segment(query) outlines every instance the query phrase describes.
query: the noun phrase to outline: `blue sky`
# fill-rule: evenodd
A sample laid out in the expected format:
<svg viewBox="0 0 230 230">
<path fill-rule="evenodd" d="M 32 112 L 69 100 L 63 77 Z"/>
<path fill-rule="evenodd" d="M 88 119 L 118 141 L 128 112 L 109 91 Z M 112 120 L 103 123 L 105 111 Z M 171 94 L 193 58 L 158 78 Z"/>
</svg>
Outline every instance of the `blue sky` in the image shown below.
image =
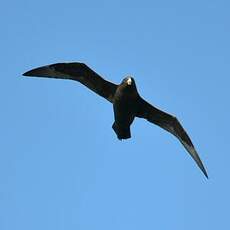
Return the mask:
<svg viewBox="0 0 230 230">
<path fill-rule="evenodd" d="M 230 195 L 229 177 L 230 171 L 229 164 L 230 158 L 228 145 L 229 137 L 229 99 L 230 73 L 229 64 L 230 60 L 229 1 L 216 0 L 206 1 L 130 1 L 35 1 L 2 1 L 0 18 L 1 34 L 1 79 L 0 102 L 1 106 L 0 121 L 1 126 L 0 133 L 1 141 L 0 150 L 0 230 L 7 230 L 54 230 L 75 229 L 81 230 L 174 229 L 180 230 L 207 229 L 229 229 Z M 177 116 L 190 135 L 209 173 L 210 181 L 205 178 L 181 145 L 175 138 L 163 130 L 142 120 L 136 119 L 132 127 L 132 139 L 120 142 L 111 128 L 113 121 L 112 105 L 76 82 L 34 78 L 23 78 L 20 74 L 37 66 L 64 61 L 79 61 L 87 63 L 90 67 L 107 79 L 119 83 L 123 77 L 129 74 L 134 76 L 140 94 L 151 103 Z"/>
</svg>

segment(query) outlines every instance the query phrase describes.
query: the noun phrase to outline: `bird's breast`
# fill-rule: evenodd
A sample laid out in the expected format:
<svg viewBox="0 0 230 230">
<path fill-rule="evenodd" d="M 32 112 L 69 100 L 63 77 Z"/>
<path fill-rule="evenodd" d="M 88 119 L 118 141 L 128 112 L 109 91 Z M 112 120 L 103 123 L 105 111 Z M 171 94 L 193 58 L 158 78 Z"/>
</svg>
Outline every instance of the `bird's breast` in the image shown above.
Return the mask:
<svg viewBox="0 0 230 230">
<path fill-rule="evenodd" d="M 115 118 L 116 123 L 121 124 L 126 126 L 131 124 L 135 117 L 136 112 L 137 108 L 137 102 L 136 104 L 137 98 L 136 94 L 133 94 L 129 92 L 119 91 L 118 90 L 115 94 L 114 99 L 113 106 Z"/>
<path fill-rule="evenodd" d="M 114 103 L 113 101 L 114 106 L 124 107 L 128 110 L 129 109 L 131 109 L 135 107 L 136 99 L 137 101 L 137 96 L 134 94 L 128 92 L 118 91 L 115 94 L 114 99 Z"/>
</svg>

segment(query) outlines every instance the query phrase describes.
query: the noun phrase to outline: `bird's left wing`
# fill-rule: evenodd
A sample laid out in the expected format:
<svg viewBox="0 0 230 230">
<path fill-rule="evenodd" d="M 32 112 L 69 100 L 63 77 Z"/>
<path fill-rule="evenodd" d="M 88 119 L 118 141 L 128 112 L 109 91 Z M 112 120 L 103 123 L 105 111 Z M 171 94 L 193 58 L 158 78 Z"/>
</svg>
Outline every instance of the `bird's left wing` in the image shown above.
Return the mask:
<svg viewBox="0 0 230 230">
<path fill-rule="evenodd" d="M 195 161 L 206 177 L 208 178 L 208 175 L 198 154 L 191 140 L 186 132 L 183 128 L 179 121 L 178 122 L 177 118 L 154 107 L 147 102 L 141 98 L 140 97 L 139 106 L 139 111 L 138 111 L 136 116 L 138 117 L 147 119 L 148 121 L 157 125 L 166 130 L 178 138 L 182 144 L 189 153 L 191 156 Z"/>
<path fill-rule="evenodd" d="M 113 97 L 117 88 L 117 85 L 105 80 L 95 72 L 86 65 L 87 64 L 76 62 L 72 62 L 74 63 L 60 63 L 48 65 L 33 69 L 23 74 L 25 76 L 45 77 L 49 78 L 68 79 L 77 81 L 81 83 L 99 95 L 111 102 L 113 102 Z"/>
</svg>

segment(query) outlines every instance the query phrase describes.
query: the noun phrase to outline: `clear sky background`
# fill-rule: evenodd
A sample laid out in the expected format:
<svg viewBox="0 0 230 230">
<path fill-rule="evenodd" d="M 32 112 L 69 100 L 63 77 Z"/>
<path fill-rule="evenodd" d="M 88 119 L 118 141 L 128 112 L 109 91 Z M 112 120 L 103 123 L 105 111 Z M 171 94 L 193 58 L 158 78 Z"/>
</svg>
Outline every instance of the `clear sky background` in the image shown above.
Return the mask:
<svg viewBox="0 0 230 230">
<path fill-rule="evenodd" d="M 9 0 L 1 2 L 0 27 L 1 72 L 0 97 L 0 230 L 111 230 L 144 229 L 173 230 L 215 229 L 230 230 L 230 187 L 229 183 L 230 163 L 229 143 L 230 55 L 230 5 L 229 1 L 218 0 L 172 1 L 88 1 Z M 174 137 L 158 127 L 137 118 L 132 126 L 132 139 L 120 142 L 112 130 L 113 114 L 112 105 L 77 82 L 51 79 L 27 78 L 20 76 L 23 72 L 42 65 L 64 61 L 80 61 L 86 63 L 105 78 L 117 83 L 128 73 L 134 76 L 140 94 L 151 103 L 177 116 L 190 135 L 208 171 L 210 179 L 206 179 L 182 146 Z"/>
</svg>

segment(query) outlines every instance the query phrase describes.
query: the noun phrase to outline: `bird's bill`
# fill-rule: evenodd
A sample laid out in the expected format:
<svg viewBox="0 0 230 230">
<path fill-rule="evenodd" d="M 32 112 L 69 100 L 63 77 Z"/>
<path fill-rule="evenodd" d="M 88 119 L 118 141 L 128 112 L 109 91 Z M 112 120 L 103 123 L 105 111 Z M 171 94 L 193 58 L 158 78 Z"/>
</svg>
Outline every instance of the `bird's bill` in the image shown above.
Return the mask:
<svg viewBox="0 0 230 230">
<path fill-rule="evenodd" d="M 132 79 L 129 77 L 127 80 L 127 84 L 130 85 L 132 84 Z"/>
</svg>

